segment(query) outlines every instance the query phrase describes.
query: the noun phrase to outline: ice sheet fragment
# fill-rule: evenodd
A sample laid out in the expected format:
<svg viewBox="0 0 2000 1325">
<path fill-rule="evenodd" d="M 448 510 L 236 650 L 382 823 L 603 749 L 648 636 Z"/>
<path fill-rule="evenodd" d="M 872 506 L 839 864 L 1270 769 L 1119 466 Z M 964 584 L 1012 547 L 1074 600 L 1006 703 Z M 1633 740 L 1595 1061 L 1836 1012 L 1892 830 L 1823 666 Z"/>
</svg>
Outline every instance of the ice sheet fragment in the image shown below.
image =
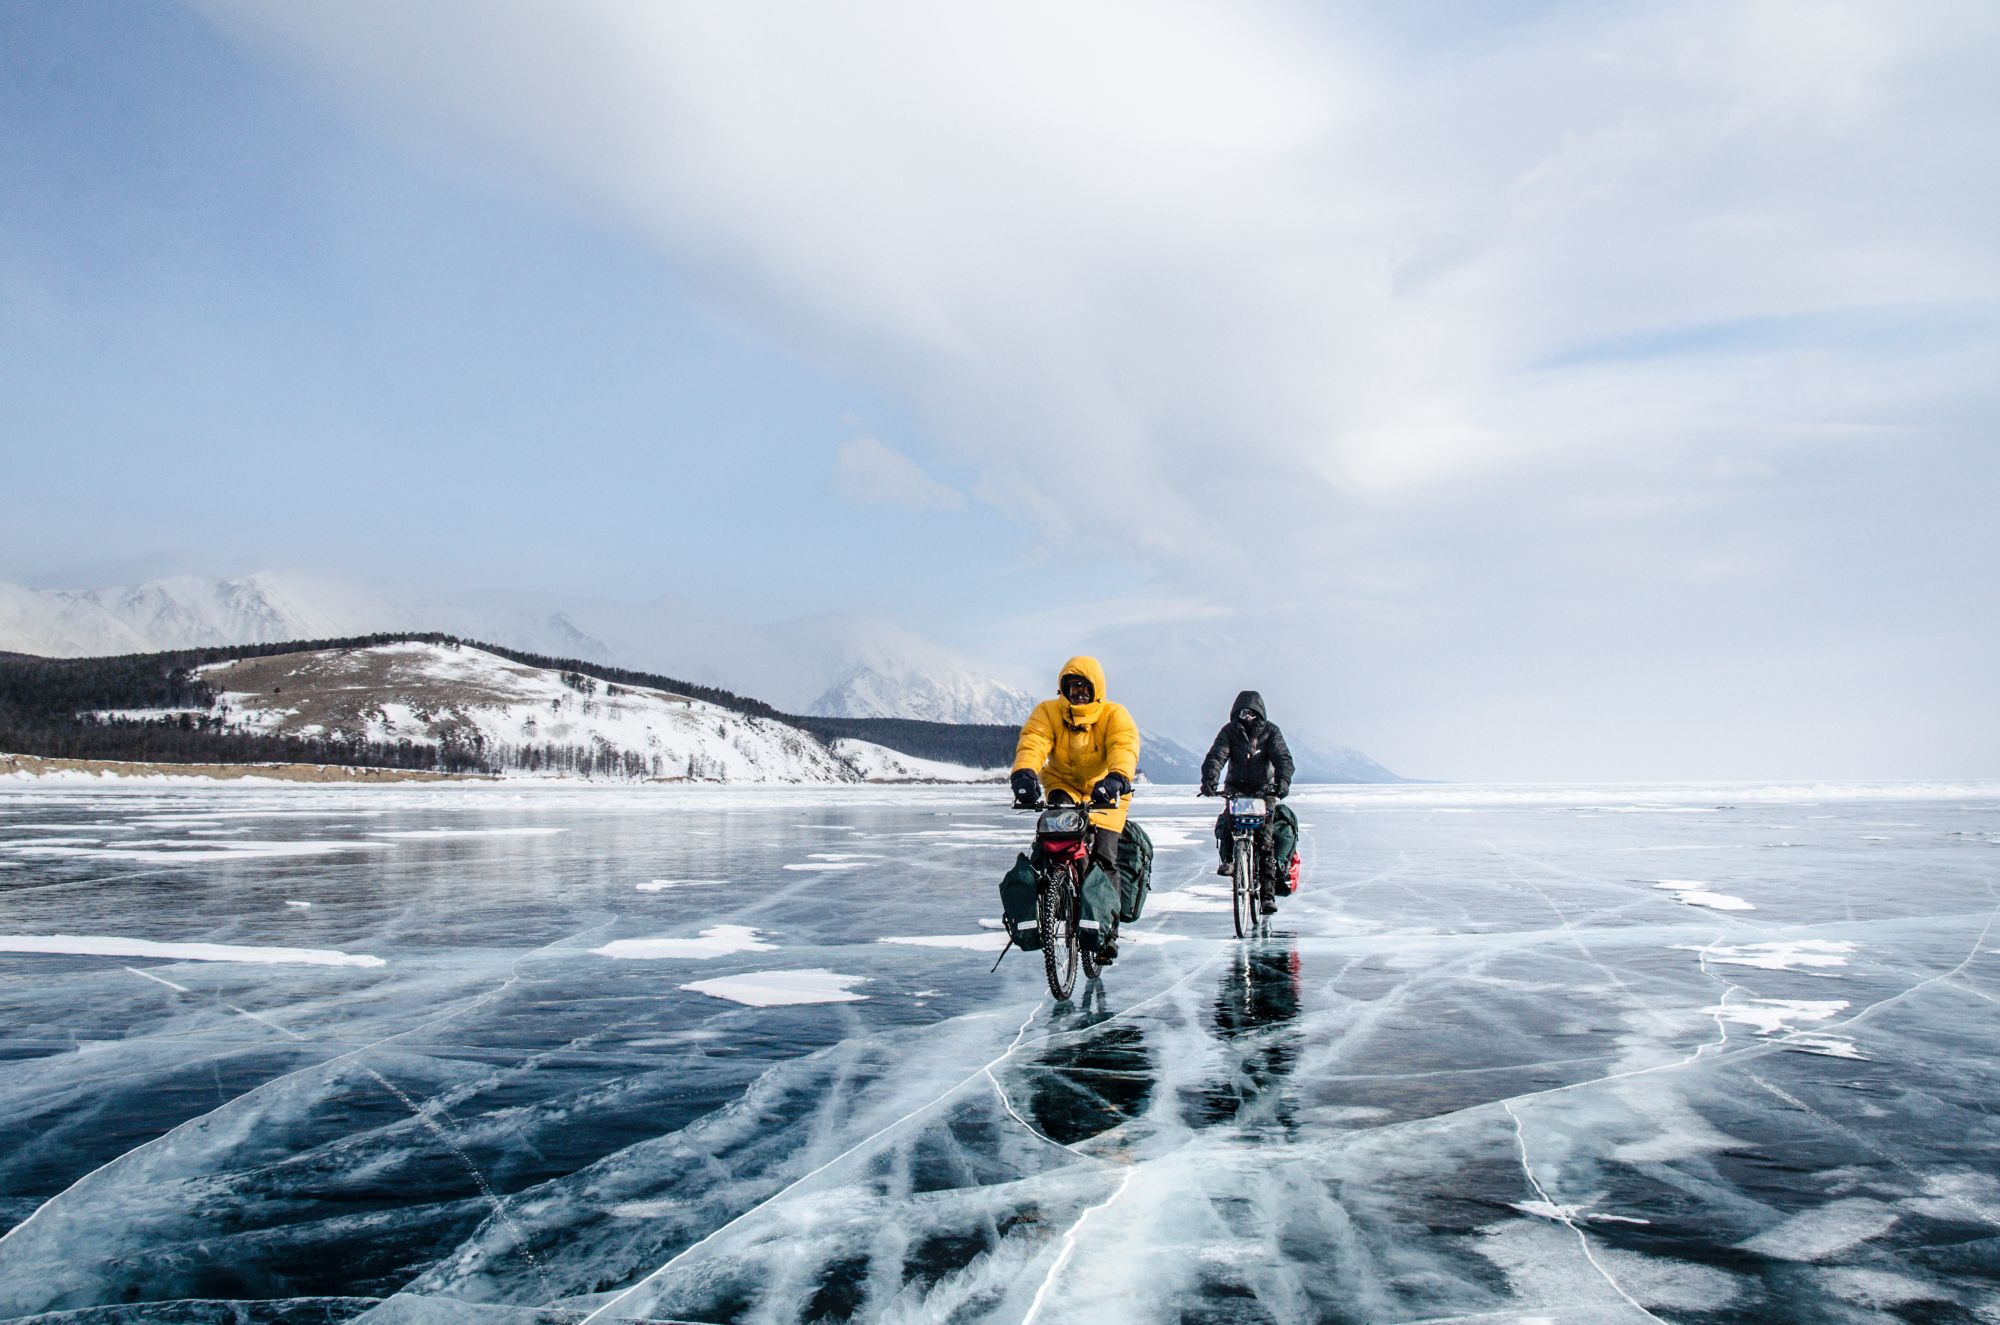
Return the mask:
<svg viewBox="0 0 2000 1325">
<path fill-rule="evenodd" d="M 837 973 L 821 968 L 789 971 L 778 970 L 747 973 L 682 984 L 679 988 L 755 1007 L 765 1007 L 865 1000 L 867 996 L 851 992 L 849 986 L 867 982 L 867 977 Z"/>
<path fill-rule="evenodd" d="M 200 943 L 167 942 L 112 936 L 84 936 L 59 934 L 46 936 L 0 935 L 0 952 L 34 954 L 164 958 L 174 960 L 227 962 L 266 965 L 304 965 L 380 967 L 386 964 L 380 957 L 327 950 Z"/>
</svg>

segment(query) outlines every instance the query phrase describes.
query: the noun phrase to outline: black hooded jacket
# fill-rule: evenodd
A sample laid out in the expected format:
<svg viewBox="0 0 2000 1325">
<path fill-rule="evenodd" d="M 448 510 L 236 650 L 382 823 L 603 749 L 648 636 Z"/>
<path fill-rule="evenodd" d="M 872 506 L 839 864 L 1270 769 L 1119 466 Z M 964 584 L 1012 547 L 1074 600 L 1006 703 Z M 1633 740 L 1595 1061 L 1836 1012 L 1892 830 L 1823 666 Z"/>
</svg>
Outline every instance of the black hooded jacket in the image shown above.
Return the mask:
<svg viewBox="0 0 2000 1325">
<path fill-rule="evenodd" d="M 1231 709 L 1231 719 L 1217 735 L 1201 767 L 1202 786 L 1215 788 L 1224 763 L 1228 765 L 1228 777 L 1221 789 L 1234 794 L 1263 794 L 1282 797 L 1288 793 L 1295 767 L 1280 728 L 1263 717 L 1266 708 L 1259 692 L 1241 691 Z M 1236 714 L 1247 708 L 1259 714 L 1258 720 L 1248 728 L 1234 719 Z"/>
</svg>

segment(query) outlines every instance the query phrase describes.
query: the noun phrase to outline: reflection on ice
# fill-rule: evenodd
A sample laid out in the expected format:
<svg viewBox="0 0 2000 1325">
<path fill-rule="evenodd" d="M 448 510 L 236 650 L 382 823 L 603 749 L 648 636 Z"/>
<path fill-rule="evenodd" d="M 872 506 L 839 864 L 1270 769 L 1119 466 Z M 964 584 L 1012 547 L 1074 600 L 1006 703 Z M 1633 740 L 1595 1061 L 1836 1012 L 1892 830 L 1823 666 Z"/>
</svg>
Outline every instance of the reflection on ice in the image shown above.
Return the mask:
<svg viewBox="0 0 2000 1325">
<path fill-rule="evenodd" d="M 1053 1321 L 1971 1322 L 2000 1312 L 1995 925 L 1995 790 L 1353 788 L 1304 791 L 1306 881 L 1262 940 L 1233 941 L 1204 804 L 1171 788 L 1144 788 L 1139 807 L 1158 848 L 1153 897 L 1106 977 L 1051 1005 L 1034 959 L 992 964 L 996 881 L 1025 838 L 993 790 L 498 787 L 41 789 L 0 792 L 0 929 L 24 939 L 129 945 L 0 954 L 0 1320 L 51 1311 L 99 1323 L 210 1322 Z M 131 838 L 166 838 L 168 861 L 18 853 L 58 832 L 143 851 Z M 251 965 L 204 951 L 376 955 L 385 965 Z M 1633 878 L 1635 853 L 1673 851 L 1721 883 Z M 188 860 L 237 820 L 285 852 Z M 1744 892 L 1746 910 L 1683 902 Z M 361 836 L 374 850 L 307 853 Z"/>
</svg>

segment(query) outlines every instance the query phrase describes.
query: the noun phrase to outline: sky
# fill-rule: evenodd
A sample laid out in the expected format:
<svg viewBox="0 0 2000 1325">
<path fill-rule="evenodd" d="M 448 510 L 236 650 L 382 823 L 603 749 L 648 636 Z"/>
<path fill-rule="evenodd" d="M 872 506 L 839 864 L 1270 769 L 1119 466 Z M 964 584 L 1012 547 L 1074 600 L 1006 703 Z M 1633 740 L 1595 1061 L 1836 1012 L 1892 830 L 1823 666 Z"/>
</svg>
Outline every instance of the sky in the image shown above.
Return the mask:
<svg viewBox="0 0 2000 1325">
<path fill-rule="evenodd" d="M 0 433 L 8 511 L 0 580 L 65 588 L 282 567 L 643 601 L 669 592 L 753 622 L 832 610 L 885 616 L 1038 691 L 1071 652 L 1094 651 L 1143 725 L 1190 734 L 1220 723 L 1237 688 L 1260 688 L 1284 725 L 1356 746 L 1410 776 L 1508 780 L 2000 776 L 2000 519 L 2000 92 L 2000 8 L 1941 0 L 1342 5 L 1231 3 L 699 5 L 508 0 L 200 1 L 189 8 L 77 1 L 0 7 Z"/>
</svg>

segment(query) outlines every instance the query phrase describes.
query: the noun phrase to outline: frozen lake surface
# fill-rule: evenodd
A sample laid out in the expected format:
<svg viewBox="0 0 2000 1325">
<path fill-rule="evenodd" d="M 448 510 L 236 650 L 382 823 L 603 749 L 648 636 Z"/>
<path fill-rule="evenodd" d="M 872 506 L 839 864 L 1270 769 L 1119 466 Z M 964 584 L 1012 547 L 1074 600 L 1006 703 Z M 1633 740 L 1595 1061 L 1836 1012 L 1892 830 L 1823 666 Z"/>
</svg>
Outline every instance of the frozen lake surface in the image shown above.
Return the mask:
<svg viewBox="0 0 2000 1325">
<path fill-rule="evenodd" d="M 1069 1006 L 1048 1001 L 1036 957 L 1015 953 L 993 974 L 997 881 L 1031 828 L 995 788 L 754 790 L 496 785 L 361 788 L 11 785 L 0 797 L 0 1319 L 124 1322 L 1038 1321 L 1049 1322 L 2000 1322 L 2000 787 L 1322 788 L 1300 793 L 1306 883 L 1263 940 L 1232 941 L 1207 833 L 1214 809 L 1183 788 L 1143 788 L 1137 812 L 1159 840 L 1154 899 L 1117 965 Z"/>
</svg>

